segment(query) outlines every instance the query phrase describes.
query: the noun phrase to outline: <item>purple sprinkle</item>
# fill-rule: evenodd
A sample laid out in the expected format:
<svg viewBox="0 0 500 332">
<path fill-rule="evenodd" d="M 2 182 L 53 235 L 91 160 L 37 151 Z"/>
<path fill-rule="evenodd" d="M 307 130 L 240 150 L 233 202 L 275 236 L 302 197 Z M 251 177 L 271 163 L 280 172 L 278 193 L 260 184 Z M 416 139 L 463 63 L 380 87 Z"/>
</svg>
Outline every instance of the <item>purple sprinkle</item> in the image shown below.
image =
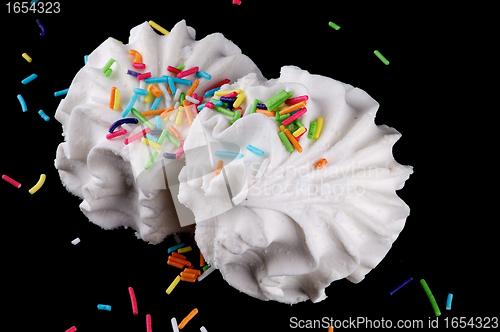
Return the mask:
<svg viewBox="0 0 500 332">
<path fill-rule="evenodd" d="M 130 123 L 137 124 L 139 120 L 136 118 L 122 118 L 113 123 L 109 129 L 110 134 L 111 133 L 120 125 L 126 123 Z"/>
<path fill-rule="evenodd" d="M 132 76 L 136 77 L 140 75 L 141 75 L 141 73 L 130 70 L 127 70 L 127 74 Z"/>
<path fill-rule="evenodd" d="M 157 129 L 152 131 L 149 133 L 152 135 L 161 135 L 161 134 L 163 130 L 161 129 Z"/>
<path fill-rule="evenodd" d="M 231 103 L 231 104 L 235 102 L 236 98 L 228 97 L 222 97 L 221 96 L 220 101 L 224 102 Z"/>
<path fill-rule="evenodd" d="M 262 109 L 266 109 L 267 111 L 267 106 L 264 104 L 259 103 L 258 105 L 257 103 L 257 108 Z"/>
<path fill-rule="evenodd" d="M 163 156 L 168 159 L 176 159 L 176 154 L 170 153 L 164 153 Z"/>
<path fill-rule="evenodd" d="M 399 285 L 392 290 L 390 291 L 390 295 L 392 295 L 407 284 L 414 279 L 411 277 L 409 278 Z"/>
</svg>

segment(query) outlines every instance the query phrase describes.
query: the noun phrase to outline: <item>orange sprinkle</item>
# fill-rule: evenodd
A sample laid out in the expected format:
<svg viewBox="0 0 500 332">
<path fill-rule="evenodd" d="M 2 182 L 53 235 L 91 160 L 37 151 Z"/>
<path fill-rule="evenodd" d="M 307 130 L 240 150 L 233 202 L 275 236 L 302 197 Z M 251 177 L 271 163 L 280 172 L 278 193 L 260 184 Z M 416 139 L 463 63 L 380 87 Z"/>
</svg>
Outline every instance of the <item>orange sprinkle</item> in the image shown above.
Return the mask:
<svg viewBox="0 0 500 332">
<path fill-rule="evenodd" d="M 184 265 L 189 267 L 193 267 L 193 265 L 188 261 L 187 260 L 176 257 L 169 256 L 168 261 L 176 262 L 176 263 Z"/>
<path fill-rule="evenodd" d="M 135 63 L 142 63 L 142 57 L 140 53 L 138 51 L 134 50 L 129 50 L 129 54 L 134 56 L 135 57 L 134 62 Z"/>
<path fill-rule="evenodd" d="M 275 113 L 274 115 L 272 112 L 262 109 L 256 109 L 257 114 L 258 113 L 261 113 L 266 115 L 270 117 L 275 117 Z"/>
<path fill-rule="evenodd" d="M 180 278 L 180 280 L 184 281 L 193 282 L 193 283 L 197 280 L 197 276 L 193 277 L 195 278 L 184 276 L 181 275 Z"/>
<path fill-rule="evenodd" d="M 173 134 L 175 138 L 179 139 L 181 136 L 179 132 L 177 130 L 173 125 L 170 125 L 168 128 L 169 131 Z"/>
<path fill-rule="evenodd" d="M 197 274 L 196 274 L 185 272 L 184 271 L 180 273 L 181 277 L 185 277 L 191 279 L 195 279 L 197 278 Z"/>
<path fill-rule="evenodd" d="M 188 96 L 192 96 L 192 95 L 198 86 L 199 85 L 199 81 L 197 78 L 194 83 L 192 85 L 188 92 L 185 94 Z"/>
<path fill-rule="evenodd" d="M 203 255 L 200 249 L 200 267 L 204 266 L 205 264 L 205 260 Z"/>
<path fill-rule="evenodd" d="M 109 108 L 112 109 L 114 109 L 115 96 L 115 92 L 117 88 L 116 87 L 112 87 L 110 98 Z"/>
<path fill-rule="evenodd" d="M 185 99 L 184 99 L 182 103 L 184 107 L 188 106 L 189 105 L 189 101 Z"/>
<path fill-rule="evenodd" d="M 178 268 L 183 269 L 184 267 L 184 265 L 174 262 L 169 259 L 167 262 L 167 264 Z"/>
<path fill-rule="evenodd" d="M 178 326 L 179 330 L 180 329 L 184 328 L 187 323 L 198 313 L 198 309 L 196 308 L 195 308 L 184 318 Z"/>
<path fill-rule="evenodd" d="M 174 251 L 174 252 L 171 253 L 172 256 L 175 257 L 182 259 L 186 259 L 186 256 L 185 256 Z"/>
<path fill-rule="evenodd" d="M 217 176 L 218 175 L 219 175 L 223 167 L 223 161 L 221 160 L 219 160 L 217 164 L 215 172 Z"/>
<path fill-rule="evenodd" d="M 162 115 L 160 115 L 162 119 L 165 119 L 169 114 L 171 112 L 174 110 L 174 107 L 170 107 L 162 113 L 160 114 Z"/>
<path fill-rule="evenodd" d="M 333 332 L 334 331 L 334 327 L 333 326 L 329 326 L 328 328 L 328 332 Z"/>
<path fill-rule="evenodd" d="M 326 165 L 328 163 L 326 159 L 324 158 L 322 159 L 316 164 L 316 168 L 318 169 L 322 169 L 324 165 Z"/>
<path fill-rule="evenodd" d="M 303 102 L 300 102 L 284 109 L 280 111 L 279 112 L 280 115 L 288 114 L 289 113 L 293 112 L 293 111 L 303 107 L 306 106 L 307 102 L 305 101 L 301 101 Z"/>
<path fill-rule="evenodd" d="M 184 271 L 185 272 L 197 275 L 201 275 L 201 271 L 195 269 L 185 268 Z"/>
<path fill-rule="evenodd" d="M 284 132 L 287 137 L 297 151 L 300 153 L 302 152 L 302 148 L 300 144 L 298 143 L 296 139 L 291 133 L 289 130 L 290 129 L 285 129 Z"/>
<path fill-rule="evenodd" d="M 145 117 L 147 116 L 158 115 L 159 115 L 165 111 L 164 109 L 159 109 L 155 110 L 145 111 L 141 112 L 141 115 Z"/>
<path fill-rule="evenodd" d="M 188 105 L 184 107 L 184 110 L 188 121 L 190 125 L 191 126 L 194 119 L 193 111 L 194 106 L 192 105 Z M 184 105 L 184 102 L 188 102 L 185 100 L 183 102 Z"/>
<path fill-rule="evenodd" d="M 154 96 L 158 98 L 159 97 L 163 94 L 162 93 L 160 89 L 154 84 L 151 84 L 149 90 Z"/>
</svg>

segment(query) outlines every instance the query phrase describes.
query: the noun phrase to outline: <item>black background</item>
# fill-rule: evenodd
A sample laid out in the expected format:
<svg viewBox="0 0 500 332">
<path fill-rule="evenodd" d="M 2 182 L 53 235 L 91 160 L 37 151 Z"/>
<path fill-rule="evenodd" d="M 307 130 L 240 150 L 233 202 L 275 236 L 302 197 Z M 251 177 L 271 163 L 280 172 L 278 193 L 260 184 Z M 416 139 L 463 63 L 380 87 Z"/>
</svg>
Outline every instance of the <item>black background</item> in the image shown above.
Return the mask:
<svg viewBox="0 0 500 332">
<path fill-rule="evenodd" d="M 230 1 L 145 1 L 133 3 L 120 1 L 60 1 L 61 13 L 7 13 L 7 6 L 1 7 L 1 35 L 4 45 L 1 56 L 2 98 L 2 159 L 0 173 L 9 175 L 23 184 L 19 190 L 4 182 L 0 183 L 3 235 L 1 243 L 3 319 L 25 330 L 64 331 L 74 325 L 81 331 L 145 331 L 145 314 L 152 314 L 153 331 L 171 331 L 170 320 L 174 315 L 179 321 L 195 307 L 200 311 L 183 331 L 198 331 L 203 324 L 209 331 L 289 331 L 291 317 L 306 320 L 328 317 L 338 320 L 366 317 L 375 320 L 422 319 L 425 327 L 435 315 L 418 281 L 425 277 L 441 309 L 439 327 L 445 327 L 445 318 L 498 316 L 498 308 L 487 301 L 498 295 L 498 284 L 494 277 L 498 251 L 486 234 L 495 231 L 495 219 L 485 216 L 491 205 L 474 200 L 490 195 L 481 187 L 494 169 L 474 167 L 473 158 L 480 154 L 480 149 L 466 148 L 470 136 L 481 135 L 471 123 L 480 114 L 468 107 L 471 95 L 469 75 L 475 71 L 466 63 L 475 55 L 465 52 L 474 48 L 477 30 L 463 24 L 469 8 L 436 6 L 419 2 L 339 2 L 335 1 L 279 2 L 243 0 L 242 6 L 233 5 Z M 383 261 L 358 285 L 342 279 L 326 288 L 327 299 L 319 303 L 304 302 L 292 306 L 257 300 L 229 286 L 217 271 L 198 284 L 180 283 L 170 296 L 164 292 L 180 270 L 167 265 L 167 248 L 175 243 L 171 236 L 158 245 L 150 245 L 136 238 L 131 228 L 106 231 L 88 221 L 78 208 L 80 200 L 66 191 L 54 166 L 56 147 L 63 141 L 61 125 L 53 117 L 61 97 L 54 97 L 53 92 L 67 88 L 88 55 L 109 36 L 127 43 L 130 29 L 145 21 L 152 20 L 169 30 L 182 18 L 197 31 L 196 40 L 220 31 L 254 61 L 267 79 L 279 77 L 281 65 L 296 65 L 312 73 L 331 77 L 367 91 L 380 105 L 375 123 L 394 127 L 403 134 L 392 152 L 399 163 L 414 166 L 414 173 L 397 194 L 412 208 L 406 226 Z M 128 286 L 135 288 L 140 315 L 132 315 Z M 47 174 L 46 184 L 35 195 L 27 192 L 38 180 L 41 173 Z M 415 279 L 391 297 L 388 291 L 410 276 Z M 23 113 L 16 97 L 20 93 L 25 98 L 29 112 Z M 445 310 L 447 293 L 454 293 L 452 311 Z M 391 62 L 387 67 L 372 53 L 378 50 Z M 23 86 L 21 80 L 35 72 L 39 78 Z M 112 312 L 97 311 L 97 304 L 111 304 Z M 46 35 L 41 37 L 36 18 L 46 26 Z M 45 123 L 37 113 L 42 108 L 51 120 Z M 33 63 L 26 62 L 20 55 L 25 52 L 33 58 Z M 330 20 L 342 28 L 337 31 L 328 26 Z M 188 254 L 195 263 L 198 256 L 196 251 Z M 70 243 L 77 236 L 82 242 L 75 246 Z"/>
</svg>

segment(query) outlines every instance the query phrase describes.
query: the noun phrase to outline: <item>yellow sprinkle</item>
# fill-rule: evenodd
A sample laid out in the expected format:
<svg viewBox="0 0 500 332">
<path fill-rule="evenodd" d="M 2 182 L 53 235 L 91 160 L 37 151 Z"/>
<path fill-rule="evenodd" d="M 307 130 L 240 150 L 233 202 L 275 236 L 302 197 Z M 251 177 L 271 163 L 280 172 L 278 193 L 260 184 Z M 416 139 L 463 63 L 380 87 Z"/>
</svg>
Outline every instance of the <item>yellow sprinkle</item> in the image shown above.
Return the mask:
<svg viewBox="0 0 500 332">
<path fill-rule="evenodd" d="M 113 37 L 108 37 L 111 38 L 123 44 L 123 42 Z"/>
<path fill-rule="evenodd" d="M 24 59 L 30 63 L 32 62 L 32 58 L 25 53 L 23 53 L 22 56 Z"/>
<path fill-rule="evenodd" d="M 317 125 L 315 133 L 313 137 L 314 139 L 318 139 L 320 137 L 323 125 L 323 121 L 322 117 L 319 117 L 317 120 Z"/>
<path fill-rule="evenodd" d="M 169 34 L 169 31 L 168 31 L 153 21 L 151 20 L 147 23 L 151 24 L 149 25 L 165 35 Z"/>
<path fill-rule="evenodd" d="M 46 176 L 45 174 L 41 174 L 39 180 L 36 185 L 32 187 L 29 191 L 30 194 L 33 194 L 39 190 L 44 183 L 46 178 Z"/>
<path fill-rule="evenodd" d="M 114 108 L 114 110 L 118 110 L 120 107 L 120 91 L 121 90 L 117 89 L 115 91 L 114 102 L 113 110 Z"/>
<path fill-rule="evenodd" d="M 178 275 L 173 281 L 167 289 L 166 291 L 167 295 L 168 293 L 169 295 L 176 286 L 179 282 L 180 280 L 180 275 Z"/>
<path fill-rule="evenodd" d="M 179 254 L 191 251 L 192 249 L 192 247 L 190 246 L 186 246 L 188 247 L 184 247 L 177 250 L 177 251 Z"/>
<path fill-rule="evenodd" d="M 154 142 L 144 137 L 142 137 L 141 141 L 147 145 L 148 145 L 155 149 L 160 150 L 161 150 L 161 145 Z"/>
<path fill-rule="evenodd" d="M 232 92 L 236 91 L 239 95 L 240 94 L 244 92 L 240 89 L 235 89 L 237 90 L 229 90 L 221 91 L 221 90 L 214 92 L 215 96 L 223 96 L 231 93 Z"/>
<path fill-rule="evenodd" d="M 241 92 L 238 97 L 233 104 L 234 109 L 235 108 L 239 107 L 241 103 L 245 98 L 245 94 L 242 92 Z"/>
<path fill-rule="evenodd" d="M 281 126 L 279 128 L 281 132 L 284 132 L 285 128 L 283 125 L 279 125 Z"/>
<path fill-rule="evenodd" d="M 294 137 L 297 137 L 301 135 L 306 130 L 305 127 L 301 127 L 297 129 L 293 134 Z"/>
<path fill-rule="evenodd" d="M 150 99 L 152 94 L 150 90 L 151 85 L 152 84 L 148 85 L 147 92 L 148 90 L 148 96 L 147 94 L 144 98 L 144 102 L 146 103 L 149 103 Z"/>
<path fill-rule="evenodd" d="M 176 115 L 175 120 L 175 125 L 178 126 L 182 125 L 184 118 L 183 114 L 184 112 L 183 107 L 179 107 L 179 108 Z"/>
</svg>

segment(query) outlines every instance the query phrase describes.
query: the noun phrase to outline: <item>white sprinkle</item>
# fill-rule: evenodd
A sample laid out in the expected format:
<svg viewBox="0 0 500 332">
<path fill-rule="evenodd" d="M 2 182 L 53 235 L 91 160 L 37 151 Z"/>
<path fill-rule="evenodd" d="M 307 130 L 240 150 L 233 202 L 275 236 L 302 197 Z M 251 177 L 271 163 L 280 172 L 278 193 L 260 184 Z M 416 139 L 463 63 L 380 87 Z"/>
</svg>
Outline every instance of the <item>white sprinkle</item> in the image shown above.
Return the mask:
<svg viewBox="0 0 500 332">
<path fill-rule="evenodd" d="M 72 244 L 75 245 L 79 243 L 80 243 L 80 239 L 78 237 L 71 241 Z"/>
<path fill-rule="evenodd" d="M 203 325 L 200 329 L 201 332 L 208 332 L 206 328 L 205 328 Z"/>
<path fill-rule="evenodd" d="M 174 332 L 179 332 L 178 325 L 175 317 L 174 316 L 171 320 L 172 327 Z"/>
<path fill-rule="evenodd" d="M 207 276 L 213 271 L 216 269 L 212 266 L 209 268 L 199 276 L 198 276 L 197 280 L 200 281 L 202 280 Z"/>
<path fill-rule="evenodd" d="M 260 179 L 263 175 L 266 170 L 268 165 L 269 165 L 270 161 L 267 157 L 262 163 L 256 175 L 256 179 Z"/>
<path fill-rule="evenodd" d="M 186 99 L 191 102 L 195 104 L 199 104 L 200 102 L 200 101 L 190 96 L 186 95 L 185 98 Z"/>
</svg>

